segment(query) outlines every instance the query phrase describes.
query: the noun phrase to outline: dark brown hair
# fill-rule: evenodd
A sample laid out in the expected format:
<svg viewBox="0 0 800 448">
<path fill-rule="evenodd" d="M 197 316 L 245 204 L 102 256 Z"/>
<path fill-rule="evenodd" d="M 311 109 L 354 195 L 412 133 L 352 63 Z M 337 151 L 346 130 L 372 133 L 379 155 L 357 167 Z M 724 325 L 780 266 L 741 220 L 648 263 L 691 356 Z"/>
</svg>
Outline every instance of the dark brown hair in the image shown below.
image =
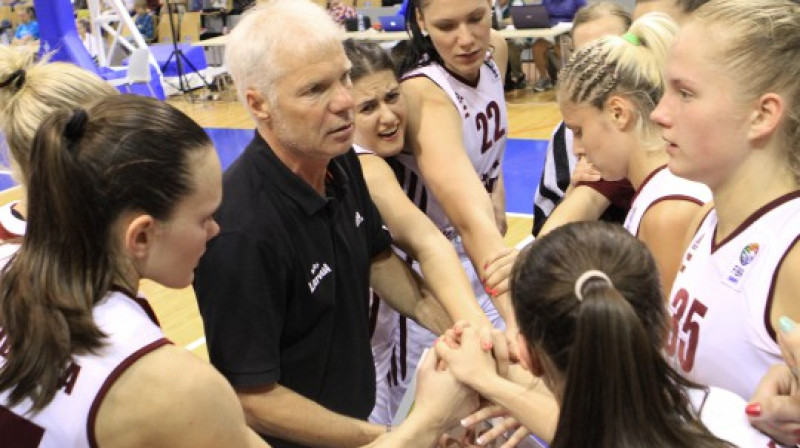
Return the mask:
<svg viewBox="0 0 800 448">
<path fill-rule="evenodd" d="M 371 42 L 358 42 L 348 38 L 344 43 L 344 49 L 346 54 L 352 65 L 350 75 L 352 82 L 356 82 L 363 77 L 368 75 L 386 70 L 394 72 L 395 67 L 390 57 L 385 50 L 375 43 Z"/>
<path fill-rule="evenodd" d="M 551 448 L 720 447 L 729 445 L 710 434 L 691 407 L 685 389 L 698 386 L 684 379 L 668 365 L 661 352 L 667 329 L 667 315 L 656 264 L 644 245 L 620 226 L 601 222 L 583 222 L 566 225 L 539 239 L 520 253 L 512 273 L 511 293 L 520 330 L 531 348 L 546 355 L 564 379 L 563 395 L 560 400 L 560 416 Z M 584 282 L 580 290 L 581 300 L 576 296 L 576 280 L 589 269 L 603 272 L 611 281 L 595 276 Z"/>
<path fill-rule="evenodd" d="M 28 397 L 32 402 L 32 410 L 42 409 L 51 401 L 59 386 L 61 372 L 73 354 L 91 352 L 101 347 L 104 335 L 93 320 L 92 309 L 115 284 L 135 291 L 138 285 L 125 285 L 114 225 L 123 212 L 133 210 L 148 214 L 159 220 L 168 220 L 177 203 L 195 189 L 191 173 L 191 155 L 210 149 L 211 143 L 203 129 L 181 112 L 163 102 L 143 97 L 125 95 L 106 97 L 87 109 L 57 111 L 44 120 L 34 138 L 30 161 L 27 228 L 21 247 L 0 275 L 0 325 L 6 337 L 0 349 L 7 359 L 0 369 L 0 391 L 9 391 L 9 404 L 13 406 Z"/>
</svg>

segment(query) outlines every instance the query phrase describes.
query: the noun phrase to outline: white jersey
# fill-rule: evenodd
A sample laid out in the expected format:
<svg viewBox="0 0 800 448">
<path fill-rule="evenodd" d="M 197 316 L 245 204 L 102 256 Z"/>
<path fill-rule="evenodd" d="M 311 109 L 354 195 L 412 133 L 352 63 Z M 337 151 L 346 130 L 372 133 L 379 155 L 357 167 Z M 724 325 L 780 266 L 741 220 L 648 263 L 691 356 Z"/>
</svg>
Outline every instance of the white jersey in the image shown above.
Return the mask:
<svg viewBox="0 0 800 448">
<path fill-rule="evenodd" d="M 26 399 L 20 404 L 11 408 L 5 406 L 8 400 L 7 392 L 0 393 L 0 428 L 4 428 L 2 436 L 3 446 L 13 446 L 19 448 L 78 448 L 98 446 L 95 437 L 95 421 L 99 407 L 110 387 L 129 366 L 144 355 L 168 343 L 158 325 L 152 310 L 143 298 L 134 299 L 121 292 L 111 292 L 93 308 L 93 317 L 100 330 L 108 336 L 96 354 L 73 355 L 71 363 L 63 372 L 62 385 L 51 402 L 42 411 L 28 415 L 31 402 Z M 0 364 L 6 360 L 0 353 Z M 0 342 L 4 339 L 0 328 Z"/>
<path fill-rule="evenodd" d="M 701 206 L 712 199 L 711 192 L 706 185 L 678 177 L 671 173 L 666 166 L 662 166 L 649 174 L 645 179 L 634 196 L 631 206 L 624 223 L 624 227 L 634 236 L 638 236 L 641 221 L 647 211 L 657 203 L 667 200 L 680 200 L 692 202 Z"/>
<path fill-rule="evenodd" d="M 671 292 L 669 306 L 672 317 L 672 330 L 665 349 L 666 356 L 676 369 L 698 383 L 726 389 L 745 399 L 751 398 L 757 385 L 770 366 L 782 362 L 781 354 L 770 323 L 771 307 L 776 277 L 786 254 L 796 243 L 800 234 L 800 192 L 794 192 L 771 202 L 753 214 L 729 236 L 717 244 L 714 243 L 717 225 L 716 211 L 712 209 L 704 219 L 685 253 Z"/>
<path fill-rule="evenodd" d="M 13 201 L 1 206 L 0 207 L 0 241 L 6 241 L 19 238 L 25 234 L 26 228 L 26 222 L 22 217 L 15 209 L 15 207 L 19 201 Z"/>
<path fill-rule="evenodd" d="M 754 428 L 749 422 L 745 413 L 746 401 L 732 392 L 719 388 L 711 387 L 708 391 L 699 389 L 691 389 L 687 391 L 692 406 L 699 415 L 700 419 L 707 429 L 717 437 L 742 448 L 764 448 L 775 447 L 771 439 Z"/>
<path fill-rule="evenodd" d="M 353 148 L 356 154 L 358 155 L 362 155 L 366 154 L 367 155 L 375 155 L 374 151 L 365 148 L 356 144 L 353 144 Z"/>
<path fill-rule="evenodd" d="M 442 89 L 448 96 L 461 115 L 462 121 L 462 141 L 467 154 L 479 178 L 488 192 L 492 192 L 501 173 L 501 166 L 506 146 L 508 127 L 507 113 L 503 87 L 504 80 L 500 78 L 500 72 L 492 59 L 488 58 L 481 68 L 477 83 L 472 84 L 435 63 L 413 70 L 404 76 L 403 80 L 418 77 L 426 77 Z M 401 166 L 396 172 L 399 182 L 410 198 L 449 238 L 455 233 L 449 220 L 442 207 L 424 184 L 416 158 L 406 150 L 394 157 Z"/>
</svg>

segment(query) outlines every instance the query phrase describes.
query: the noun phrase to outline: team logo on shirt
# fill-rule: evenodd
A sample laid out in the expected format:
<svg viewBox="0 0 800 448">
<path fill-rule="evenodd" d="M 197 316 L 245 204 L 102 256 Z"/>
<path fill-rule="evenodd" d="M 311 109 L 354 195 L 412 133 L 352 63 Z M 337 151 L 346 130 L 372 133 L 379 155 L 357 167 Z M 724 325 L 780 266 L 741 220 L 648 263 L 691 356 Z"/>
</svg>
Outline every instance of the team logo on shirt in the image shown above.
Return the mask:
<svg viewBox="0 0 800 448">
<path fill-rule="evenodd" d="M 355 225 L 357 228 L 360 227 L 360 226 L 364 220 L 364 219 L 361 214 L 357 211 L 355 213 Z"/>
<path fill-rule="evenodd" d="M 740 263 L 745 266 L 751 263 L 756 256 L 759 250 L 759 246 L 758 243 L 751 243 L 745 247 L 742 251 L 740 255 Z"/>
<path fill-rule="evenodd" d="M 725 279 L 725 283 L 737 291 L 741 289 L 741 284 L 749 265 L 751 264 L 757 255 L 760 247 L 758 243 L 749 243 L 741 252 L 737 260 L 730 269 Z"/>
<path fill-rule="evenodd" d="M 332 269 L 326 263 L 322 263 L 322 266 L 318 263 L 313 263 L 311 271 L 312 279 L 308 283 L 309 289 L 312 294 L 318 286 L 321 281 L 324 277 L 332 272 Z"/>
</svg>

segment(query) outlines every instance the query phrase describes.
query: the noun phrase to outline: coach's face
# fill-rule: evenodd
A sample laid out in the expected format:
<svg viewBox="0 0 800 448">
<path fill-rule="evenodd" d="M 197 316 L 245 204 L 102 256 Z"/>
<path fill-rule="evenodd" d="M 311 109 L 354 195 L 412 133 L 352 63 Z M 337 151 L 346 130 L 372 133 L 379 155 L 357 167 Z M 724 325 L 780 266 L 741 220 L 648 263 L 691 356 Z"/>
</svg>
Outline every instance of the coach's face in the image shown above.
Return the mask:
<svg viewBox="0 0 800 448">
<path fill-rule="evenodd" d="M 276 58 L 283 68 L 282 75 L 275 84 L 274 104 L 269 100 L 266 127 L 281 147 L 272 149 L 285 154 L 278 154 L 298 161 L 309 160 L 326 161 L 345 152 L 352 146 L 354 133 L 354 105 L 351 82 L 349 73 L 351 65 L 340 42 L 335 41 L 320 48 L 307 50 L 298 55 L 284 52 Z"/>
</svg>

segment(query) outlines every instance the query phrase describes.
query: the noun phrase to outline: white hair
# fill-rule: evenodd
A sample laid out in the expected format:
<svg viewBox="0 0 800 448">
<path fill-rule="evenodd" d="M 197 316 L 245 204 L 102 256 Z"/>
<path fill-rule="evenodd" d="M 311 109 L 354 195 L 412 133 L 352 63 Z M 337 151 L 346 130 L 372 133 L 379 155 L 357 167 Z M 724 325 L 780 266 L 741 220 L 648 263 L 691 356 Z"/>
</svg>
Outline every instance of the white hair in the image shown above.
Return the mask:
<svg viewBox="0 0 800 448">
<path fill-rule="evenodd" d="M 240 99 L 245 103 L 245 93 L 250 89 L 254 89 L 264 95 L 271 104 L 275 104 L 276 96 L 274 85 L 283 75 L 285 69 L 280 62 L 287 60 L 281 55 L 291 55 L 301 57 L 309 52 L 330 46 L 332 41 L 341 42 L 344 36 L 343 30 L 328 14 L 322 7 L 308 0 L 272 0 L 253 7 L 246 11 L 230 35 L 226 49 L 225 64 L 235 82 Z"/>
</svg>

